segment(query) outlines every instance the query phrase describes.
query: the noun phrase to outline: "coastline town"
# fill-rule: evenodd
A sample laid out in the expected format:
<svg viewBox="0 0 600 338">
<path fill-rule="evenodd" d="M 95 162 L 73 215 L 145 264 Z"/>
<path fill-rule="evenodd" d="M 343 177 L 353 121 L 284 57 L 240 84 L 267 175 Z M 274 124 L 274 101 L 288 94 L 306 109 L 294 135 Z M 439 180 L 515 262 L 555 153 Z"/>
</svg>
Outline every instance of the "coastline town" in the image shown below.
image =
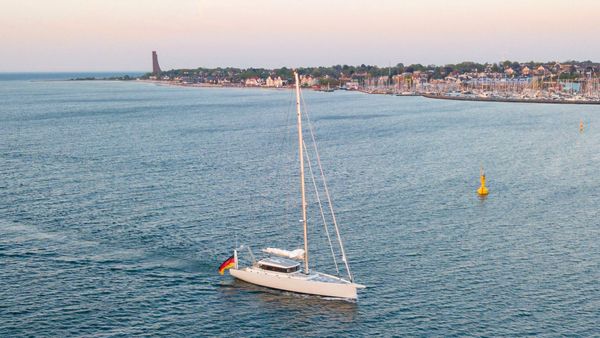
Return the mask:
<svg viewBox="0 0 600 338">
<path fill-rule="evenodd" d="M 414 64 L 406 66 L 400 63 L 394 66 L 384 67 L 365 65 L 356 66 L 340 65 L 328 67 L 314 67 L 298 68 L 301 86 L 319 91 L 330 92 L 337 90 L 351 90 L 364 92 L 370 94 L 382 94 L 404 96 L 422 96 L 433 98 L 464 100 L 554 103 L 585 103 L 600 104 L 600 63 L 588 61 L 548 62 L 518 62 L 505 61 L 497 63 L 484 63 L 466 62 L 441 66 Z M 152 52 L 153 71 L 137 78 L 126 78 L 153 82 L 161 84 L 196 87 L 236 87 L 289 88 L 292 84 L 292 69 L 284 67 L 276 69 L 252 68 L 206 68 L 161 70 L 156 52 Z"/>
</svg>

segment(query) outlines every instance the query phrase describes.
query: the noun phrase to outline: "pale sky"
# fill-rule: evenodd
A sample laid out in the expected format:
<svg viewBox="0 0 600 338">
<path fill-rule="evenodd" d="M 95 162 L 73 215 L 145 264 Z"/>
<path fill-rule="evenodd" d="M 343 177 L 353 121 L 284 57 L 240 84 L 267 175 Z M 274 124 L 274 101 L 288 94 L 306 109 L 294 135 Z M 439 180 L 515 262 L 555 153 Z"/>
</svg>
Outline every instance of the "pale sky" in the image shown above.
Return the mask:
<svg viewBox="0 0 600 338">
<path fill-rule="evenodd" d="M 0 0 L 0 71 L 151 71 L 151 50 L 157 50 L 162 69 L 227 66 L 246 67 L 287 67 L 344 64 L 371 64 L 383 66 L 399 63 L 445 64 L 463 61 L 494 62 L 506 59 L 521 61 L 563 61 L 571 59 L 600 61 L 600 1 L 594 0 L 251 0 Z"/>
</svg>

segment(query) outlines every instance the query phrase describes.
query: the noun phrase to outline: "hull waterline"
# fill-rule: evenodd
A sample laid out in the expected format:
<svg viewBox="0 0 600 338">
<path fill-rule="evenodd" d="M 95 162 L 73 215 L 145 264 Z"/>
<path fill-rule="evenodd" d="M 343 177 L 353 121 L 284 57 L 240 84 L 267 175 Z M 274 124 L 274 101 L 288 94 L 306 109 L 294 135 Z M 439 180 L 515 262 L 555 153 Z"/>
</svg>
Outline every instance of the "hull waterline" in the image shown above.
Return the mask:
<svg viewBox="0 0 600 338">
<path fill-rule="evenodd" d="M 301 273 L 289 274 L 269 272 L 254 268 L 246 268 L 244 269 L 230 269 L 230 274 L 236 278 L 249 283 L 274 289 L 306 294 L 346 299 L 357 299 L 357 288 L 364 288 L 364 286 L 346 281 L 332 276 L 321 274 L 317 274 L 305 275 Z"/>
</svg>

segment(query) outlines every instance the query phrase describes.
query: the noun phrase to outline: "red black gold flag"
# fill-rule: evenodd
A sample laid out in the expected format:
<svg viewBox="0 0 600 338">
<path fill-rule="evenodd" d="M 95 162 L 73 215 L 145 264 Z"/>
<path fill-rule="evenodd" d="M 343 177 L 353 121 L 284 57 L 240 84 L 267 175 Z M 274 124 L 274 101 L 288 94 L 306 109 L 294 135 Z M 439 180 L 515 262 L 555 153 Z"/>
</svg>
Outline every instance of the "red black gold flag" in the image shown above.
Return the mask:
<svg viewBox="0 0 600 338">
<path fill-rule="evenodd" d="M 224 273 L 224 271 L 235 266 L 235 260 L 234 256 L 231 256 L 220 265 L 219 270 L 219 272 L 222 276 Z"/>
</svg>

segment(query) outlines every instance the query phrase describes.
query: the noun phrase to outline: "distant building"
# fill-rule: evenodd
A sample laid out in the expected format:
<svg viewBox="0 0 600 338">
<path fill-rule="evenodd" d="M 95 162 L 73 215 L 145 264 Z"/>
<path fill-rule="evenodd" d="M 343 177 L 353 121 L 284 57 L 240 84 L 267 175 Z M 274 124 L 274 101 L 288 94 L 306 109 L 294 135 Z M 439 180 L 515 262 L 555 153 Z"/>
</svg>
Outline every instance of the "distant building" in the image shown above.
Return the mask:
<svg viewBox="0 0 600 338">
<path fill-rule="evenodd" d="M 260 86 L 262 82 L 262 80 L 257 77 L 253 77 L 246 79 L 244 83 L 245 86 Z"/>
<path fill-rule="evenodd" d="M 318 83 L 317 79 L 316 79 L 309 75 L 300 75 L 300 85 L 302 86 L 306 86 L 310 87 L 315 85 Z"/>
<path fill-rule="evenodd" d="M 266 84 L 264 84 L 268 87 L 274 87 L 274 82 L 271 76 L 269 76 L 266 80 Z"/>
<path fill-rule="evenodd" d="M 555 73 L 559 73 L 562 69 L 561 64 L 557 62 L 556 62 L 552 68 L 552 69 Z"/>
<path fill-rule="evenodd" d="M 359 89 L 359 85 L 358 81 L 348 81 L 350 82 L 346 82 L 345 86 L 347 90 L 357 90 Z"/>
<path fill-rule="evenodd" d="M 274 87 L 278 88 L 283 86 L 283 80 L 279 76 L 274 78 L 270 76 L 266 79 L 265 86 L 268 87 Z"/>
<path fill-rule="evenodd" d="M 152 73 L 156 76 L 159 76 L 161 72 L 156 51 L 152 51 L 152 57 L 153 69 Z"/>
<path fill-rule="evenodd" d="M 572 67 L 572 65 L 570 64 L 563 64 L 561 65 L 560 66 L 560 71 L 563 72 L 570 72 L 570 71 Z"/>
<path fill-rule="evenodd" d="M 339 82 L 343 84 L 344 83 L 352 81 L 352 78 L 348 76 L 345 76 L 342 72 L 341 75 L 339 78 Z"/>
<path fill-rule="evenodd" d="M 547 71 L 546 68 L 540 65 L 536 70 L 536 74 L 539 75 L 545 75 Z"/>
</svg>

